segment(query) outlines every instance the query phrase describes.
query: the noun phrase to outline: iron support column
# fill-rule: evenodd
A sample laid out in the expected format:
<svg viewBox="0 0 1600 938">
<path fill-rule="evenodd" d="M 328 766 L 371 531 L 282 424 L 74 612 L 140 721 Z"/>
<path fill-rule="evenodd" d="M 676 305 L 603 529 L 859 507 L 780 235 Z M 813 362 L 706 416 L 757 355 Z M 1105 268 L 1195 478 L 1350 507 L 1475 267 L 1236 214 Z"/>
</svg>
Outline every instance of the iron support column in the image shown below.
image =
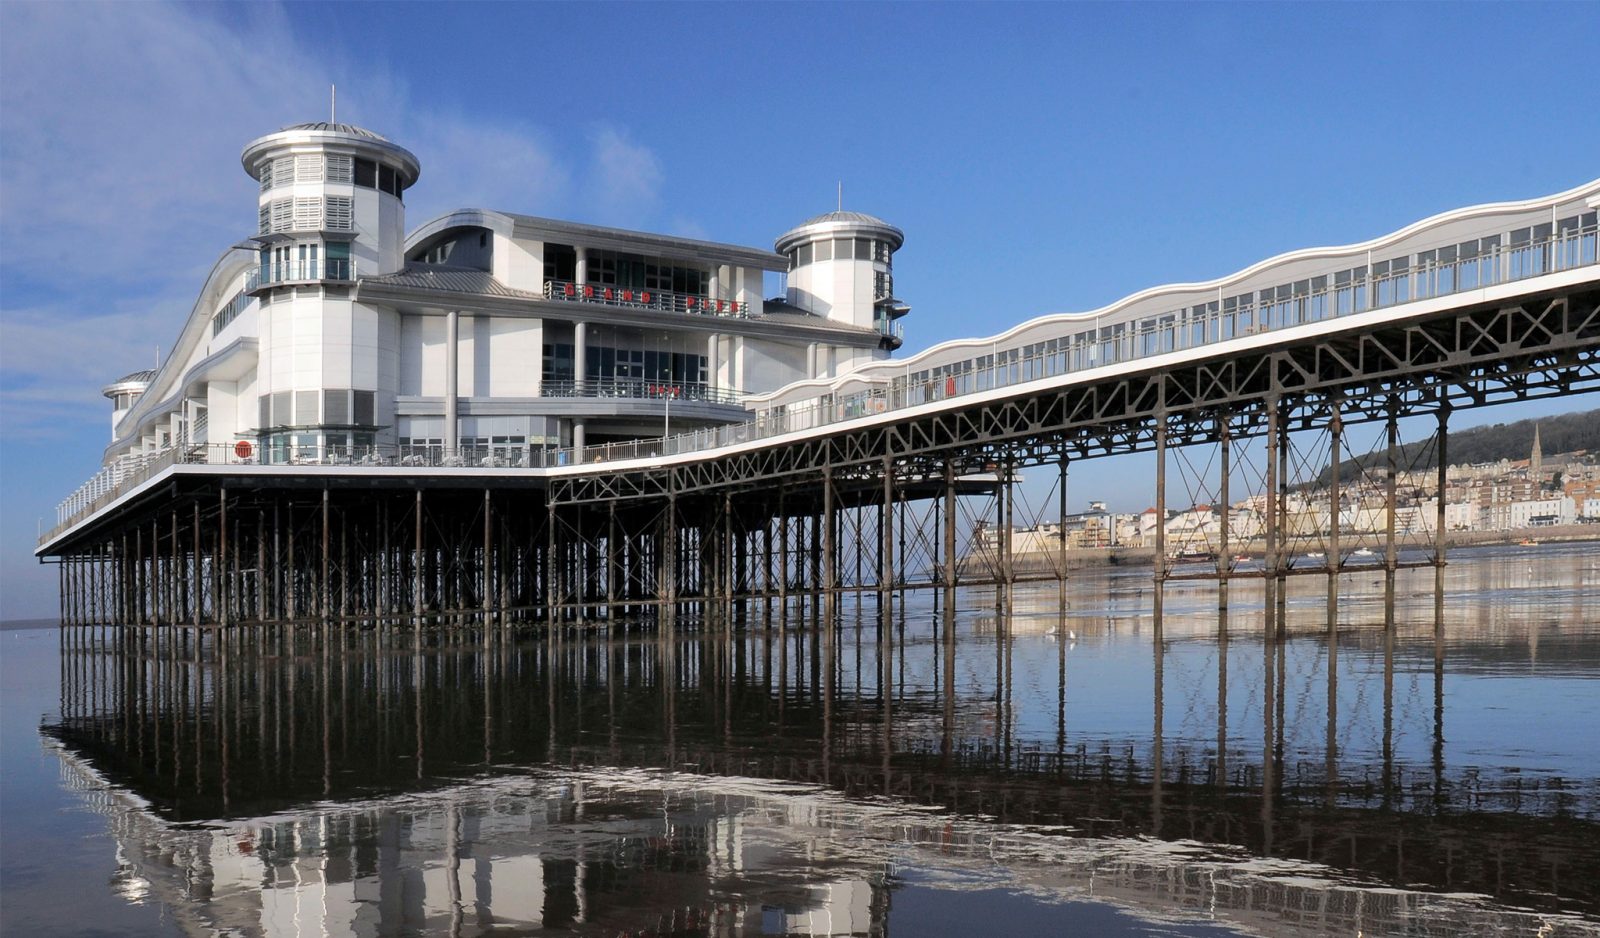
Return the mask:
<svg viewBox="0 0 1600 938">
<path fill-rule="evenodd" d="M 216 592 L 214 598 L 219 626 L 225 627 L 229 625 L 229 600 L 226 576 L 223 571 L 227 554 L 228 538 L 227 523 L 228 519 L 226 489 L 222 487 L 219 491 L 219 515 L 217 549 L 214 561 L 214 581 Z"/>
<path fill-rule="evenodd" d="M 822 557 L 821 582 L 824 609 L 823 626 L 825 635 L 831 636 L 836 604 L 835 590 L 837 583 L 837 565 L 835 533 L 835 492 L 831 465 L 823 466 L 823 496 L 820 528 Z"/>
<path fill-rule="evenodd" d="M 1068 505 L 1067 489 L 1068 483 L 1068 458 L 1064 455 L 1059 459 L 1058 468 L 1058 589 L 1059 609 L 1065 611 L 1067 604 L 1067 579 L 1068 557 L 1066 520 Z"/>
<path fill-rule="evenodd" d="M 1342 549 L 1340 544 L 1342 503 L 1341 468 L 1343 423 L 1338 400 L 1330 421 L 1330 483 L 1328 499 L 1329 509 L 1329 537 L 1326 560 L 1328 565 L 1327 604 L 1328 623 L 1330 631 L 1335 628 L 1339 577 L 1342 564 Z"/>
<path fill-rule="evenodd" d="M 1163 608 L 1164 588 L 1167 572 L 1166 519 L 1166 479 L 1167 417 L 1164 412 L 1157 415 L 1156 432 L 1156 513 L 1154 581 L 1154 621 L 1158 642 L 1161 631 Z"/>
<path fill-rule="evenodd" d="M 1435 596 L 1435 628 L 1442 628 L 1447 540 L 1446 522 L 1447 514 L 1446 498 L 1447 482 L 1448 423 L 1450 408 L 1447 403 L 1439 409 L 1436 447 L 1437 463 L 1435 529 Z"/>
<path fill-rule="evenodd" d="M 482 568 L 480 572 L 481 588 L 481 603 L 484 631 L 488 634 L 493 606 L 493 577 L 492 558 L 493 554 L 492 529 L 492 500 L 491 491 L 486 488 L 483 494 L 483 549 Z"/>
<path fill-rule="evenodd" d="M 607 618 L 609 619 L 615 615 L 615 606 L 617 599 L 617 584 L 619 567 L 618 553 L 616 511 L 615 502 L 611 501 L 608 505 L 606 544 L 607 561 L 606 576 L 606 590 Z"/>
<path fill-rule="evenodd" d="M 1279 424 L 1278 399 L 1270 396 L 1266 403 L 1266 454 L 1264 556 L 1263 554 L 1265 606 L 1269 624 L 1276 606 L 1276 577 L 1278 542 L 1277 477 L 1278 464 L 1277 451 L 1280 444 L 1278 428 Z"/>
<path fill-rule="evenodd" d="M 321 523 L 320 614 L 321 623 L 325 626 L 329 623 L 332 605 L 331 584 L 331 514 L 329 489 L 325 487 L 322 492 L 321 505 Z"/>
<path fill-rule="evenodd" d="M 424 578 L 423 525 L 423 502 L 422 491 L 419 487 L 415 493 L 414 518 L 413 583 L 413 621 L 414 629 L 419 635 L 423 624 L 425 583 Z"/>
<path fill-rule="evenodd" d="M 890 607 L 894 575 L 894 564 L 895 550 L 893 526 L 894 494 L 893 458 L 885 455 L 882 462 L 883 481 L 882 488 L 883 502 L 880 526 L 880 557 L 879 588 L 881 605 L 886 614 Z"/>
<path fill-rule="evenodd" d="M 1276 565 L 1276 595 L 1278 627 L 1283 630 L 1286 621 L 1287 575 L 1291 564 L 1292 540 L 1289 522 L 1288 498 L 1290 467 L 1290 450 L 1289 427 L 1287 419 L 1280 412 L 1278 424 L 1278 472 L 1277 476 L 1278 550 L 1278 559 Z"/>
<path fill-rule="evenodd" d="M 779 529 L 778 568 L 778 579 L 777 584 L 780 610 L 786 615 L 787 609 L 787 591 L 790 572 L 789 561 L 789 521 L 785 512 L 785 490 L 780 486 L 778 493 L 778 521 Z"/>
<path fill-rule="evenodd" d="M 1218 594 L 1218 610 L 1227 610 L 1229 601 L 1229 581 L 1233 566 L 1230 538 L 1231 532 L 1231 504 L 1230 487 L 1232 454 L 1231 439 L 1231 416 L 1227 410 L 1222 410 L 1218 418 L 1220 471 L 1219 478 L 1220 525 L 1217 570 L 1219 579 Z"/>
<path fill-rule="evenodd" d="M 1387 431 L 1387 452 L 1385 486 L 1385 582 L 1387 602 L 1392 605 L 1394 593 L 1397 564 L 1397 545 L 1396 540 L 1397 518 L 1397 484 L 1399 439 L 1397 405 L 1392 399 L 1389 403 L 1386 421 Z"/>
<path fill-rule="evenodd" d="M 953 602 L 953 593 L 957 579 L 956 517 L 957 513 L 956 487 L 953 463 L 947 460 L 944 465 L 944 522 L 943 526 L 944 582 L 947 604 Z"/>
</svg>

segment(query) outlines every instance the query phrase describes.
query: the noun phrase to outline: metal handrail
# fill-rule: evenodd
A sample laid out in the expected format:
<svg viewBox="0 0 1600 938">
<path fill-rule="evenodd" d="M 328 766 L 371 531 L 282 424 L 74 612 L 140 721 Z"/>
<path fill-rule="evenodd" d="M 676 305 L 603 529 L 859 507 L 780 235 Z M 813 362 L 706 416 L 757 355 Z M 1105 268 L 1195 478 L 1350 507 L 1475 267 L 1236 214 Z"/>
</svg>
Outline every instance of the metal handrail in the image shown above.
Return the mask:
<svg viewBox="0 0 1600 938">
<path fill-rule="evenodd" d="M 557 381 L 545 380 L 540 382 L 540 397 L 621 398 L 655 400 L 671 399 L 675 401 L 739 404 L 746 396 L 743 391 L 714 387 L 706 384 L 641 378 L 599 378 L 582 381 L 565 380 Z"/>
<path fill-rule="evenodd" d="M 356 260 L 352 258 L 327 259 L 321 258 L 315 260 L 294 260 L 279 262 L 275 261 L 256 265 L 247 275 L 245 291 L 249 292 L 262 286 L 280 283 L 292 283 L 326 281 L 348 282 L 356 280 L 357 274 Z"/>
<path fill-rule="evenodd" d="M 629 308 L 638 308 L 717 317 L 750 318 L 749 303 L 698 294 L 679 293 L 668 291 L 630 288 L 610 284 L 584 283 L 561 280 L 545 280 L 544 294 L 547 299 L 568 302 L 591 303 Z"/>
<path fill-rule="evenodd" d="M 1550 238 L 1516 245 L 1504 243 L 1474 258 L 1414 267 L 1347 286 L 1331 284 L 1323 290 L 1292 295 L 1287 300 L 1226 312 L 1220 309 L 1202 319 L 1180 318 L 1177 310 L 1099 328 L 1087 321 L 1078 336 L 1093 335 L 1091 340 L 1022 341 L 1005 348 L 886 379 L 862 378 L 880 386 L 847 395 L 825 393 L 798 403 L 773 405 L 746 423 L 678 434 L 667 439 L 589 446 L 579 452 L 568 449 L 560 464 L 588 463 L 646 456 L 683 454 L 832 425 L 843 421 L 1218 342 L 1520 280 L 1599 263 L 1600 225 L 1553 233 Z M 1252 290 L 1255 298 L 1277 286 Z"/>
<path fill-rule="evenodd" d="M 848 395 L 822 394 L 797 404 L 775 405 L 746 422 L 699 429 L 666 437 L 591 446 L 529 450 L 526 467 L 535 468 L 686 454 L 798 432 L 941 400 L 1265 332 L 1535 277 L 1600 263 L 1600 227 L 1588 226 L 1520 245 L 1503 244 L 1474 258 L 1416 267 L 1346 286 L 1332 284 L 1323 290 L 1294 295 L 1282 301 L 1207 315 L 1199 320 L 1179 318 L 1177 312 L 1156 314 L 1135 322 L 1097 329 L 1085 322 L 1086 342 L 1070 336 L 1044 342 L 1027 342 L 910 374 L 878 380 L 876 388 Z M 59 524 L 41 538 L 41 544 L 177 459 L 175 447 L 163 452 L 121 461 L 103 469 L 58 507 Z M 466 450 L 446 455 L 441 449 L 400 454 L 397 447 L 370 447 L 361 454 L 375 465 L 467 465 L 473 454 Z M 430 461 L 406 464 L 405 457 Z"/>
</svg>

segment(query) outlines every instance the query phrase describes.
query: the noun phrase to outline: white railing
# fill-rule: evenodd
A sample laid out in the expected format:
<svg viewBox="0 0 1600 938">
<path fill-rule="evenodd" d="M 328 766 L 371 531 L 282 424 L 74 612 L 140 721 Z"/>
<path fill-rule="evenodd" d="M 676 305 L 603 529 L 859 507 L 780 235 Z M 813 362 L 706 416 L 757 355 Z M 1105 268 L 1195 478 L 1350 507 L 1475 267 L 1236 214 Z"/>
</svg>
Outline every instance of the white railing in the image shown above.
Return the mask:
<svg viewBox="0 0 1600 938">
<path fill-rule="evenodd" d="M 1254 334 L 1597 264 L 1597 226 L 1591 225 L 1527 243 L 1507 244 L 1468 260 L 1418 266 L 1348 285 L 1329 281 L 1324 289 L 1288 293 L 1280 299 L 1275 287 L 1251 291 L 1261 301 L 1181 321 L 1168 313 L 1095 330 L 1091 321 L 1076 335 L 993 348 L 987 353 L 872 382 L 870 389 L 846 395 L 826 394 L 794 404 L 774 405 L 745 422 L 695 430 L 666 437 L 582 447 L 506 450 L 465 448 L 451 453 L 437 447 L 289 447 L 264 456 L 256 450 L 244 457 L 230 444 L 170 448 L 159 453 L 124 458 L 104 468 L 57 508 L 58 525 L 40 539 L 45 542 L 167 466 L 180 463 L 505 468 L 542 468 L 694 453 L 807 430 L 942 400 Z"/>
<path fill-rule="evenodd" d="M 796 403 L 770 406 L 750 421 L 679 434 L 673 437 L 544 451 L 545 465 L 564 465 L 696 452 L 817 428 L 857 418 L 1209 344 L 1245 335 L 1257 334 L 1597 264 L 1597 226 L 1590 224 L 1541 240 L 1511 245 L 1505 231 L 1498 247 L 1473 258 L 1415 266 L 1343 285 L 1328 278 L 1304 276 L 1283 287 L 1252 288 L 1249 303 L 1225 308 L 1221 298 L 1207 316 L 1180 318 L 1176 311 L 1098 328 L 1088 319 L 1077 334 L 1041 341 L 1022 338 L 1009 347 L 992 346 L 986 353 L 892 377 L 860 379 L 875 387 L 849 394 L 825 394 Z M 1298 284 L 1324 280 L 1322 289 L 1299 291 Z"/>
<path fill-rule="evenodd" d="M 687 314 L 740 318 L 748 318 L 750 314 L 749 303 L 697 294 L 679 293 L 661 290 L 639 289 L 596 283 L 584 284 L 571 281 L 546 280 L 543 291 L 548 300 L 650 309 Z"/>
</svg>

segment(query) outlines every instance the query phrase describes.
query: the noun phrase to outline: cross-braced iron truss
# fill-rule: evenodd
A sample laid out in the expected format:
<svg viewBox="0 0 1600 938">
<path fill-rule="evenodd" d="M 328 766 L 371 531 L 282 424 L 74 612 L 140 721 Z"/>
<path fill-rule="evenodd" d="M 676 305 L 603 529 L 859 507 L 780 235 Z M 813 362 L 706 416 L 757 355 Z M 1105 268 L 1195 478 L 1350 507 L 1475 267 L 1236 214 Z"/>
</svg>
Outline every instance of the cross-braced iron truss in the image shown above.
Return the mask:
<svg viewBox="0 0 1600 938">
<path fill-rule="evenodd" d="M 1018 579 L 1067 577 L 1065 488 L 1068 466 L 1078 460 L 1157 451 L 1156 514 L 1168 515 L 1167 466 L 1174 452 L 1189 508 L 1204 500 L 1224 507 L 1218 530 L 1175 540 L 1159 522 L 1141 545 L 1159 581 L 1176 576 L 1262 576 L 1281 600 L 1283 577 L 1304 571 L 1337 575 L 1355 551 L 1379 551 L 1389 578 L 1406 563 L 1443 564 L 1443 498 L 1419 556 L 1397 523 L 1397 420 L 1423 413 L 1439 415 L 1432 461 L 1443 469 L 1448 414 L 1459 409 L 1600 389 L 1600 289 L 1592 282 L 1503 304 L 1468 303 L 1424 316 L 1297 336 L 1291 331 L 1251 337 L 1228 353 L 1188 353 L 1162 366 L 1081 373 L 846 422 L 819 431 L 654 462 L 575 467 L 560 471 L 419 480 L 364 477 L 358 468 L 336 478 L 185 476 L 103 515 L 60 544 L 63 621 L 174 624 L 382 622 L 397 625 L 480 623 L 484 628 L 636 617 L 733 622 L 750 605 L 805 601 L 829 609 L 841 592 L 876 592 L 886 605 L 902 589 L 994 586 L 998 607 Z M 1312 529 L 1288 507 L 1328 455 L 1335 467 L 1349 451 L 1346 427 L 1379 420 L 1387 426 L 1384 527 L 1354 529 L 1337 509 Z M 1018 480 L 1043 469 L 1060 498 L 1053 530 L 1048 503 L 1032 505 Z M 1240 474 L 1259 501 L 1246 523 L 1233 517 L 1230 480 Z M 1334 470 L 1330 503 L 1342 504 L 1341 481 Z"/>
</svg>

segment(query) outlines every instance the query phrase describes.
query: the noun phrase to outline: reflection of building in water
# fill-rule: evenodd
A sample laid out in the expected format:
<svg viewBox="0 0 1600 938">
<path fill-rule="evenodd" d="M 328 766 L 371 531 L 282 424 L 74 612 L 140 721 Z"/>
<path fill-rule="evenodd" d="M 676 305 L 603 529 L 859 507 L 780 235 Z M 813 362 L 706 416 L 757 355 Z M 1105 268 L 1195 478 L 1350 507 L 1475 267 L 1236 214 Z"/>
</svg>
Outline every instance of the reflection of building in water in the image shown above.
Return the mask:
<svg viewBox="0 0 1600 938">
<path fill-rule="evenodd" d="M 189 932 L 282 936 L 429 934 L 472 935 L 537 928 L 596 934 L 887 936 L 897 865 L 917 866 L 954 889 L 1008 889 L 1050 902 L 1098 900 L 1155 923 L 1216 921 L 1252 934 L 1439 934 L 1508 929 L 1558 936 L 1583 933 L 1576 917 L 1497 909 L 1469 899 L 1363 885 L 1306 862 L 1257 863 L 1191 843 L 1167 845 L 1140 839 L 1072 837 L 842 798 L 797 786 L 621 771 L 485 780 L 418 795 L 204 828 L 168 826 L 65 751 L 62 761 L 94 807 L 109 818 L 118 843 L 121 880 L 140 883 L 141 896 L 162 902 Z"/>
<path fill-rule="evenodd" d="M 259 934 L 267 936 L 371 936 L 418 932 L 469 936 L 506 928 L 549 927 L 582 934 L 674 934 L 685 928 L 704 934 L 885 935 L 887 861 L 850 857 L 847 841 L 834 838 L 821 818 L 827 842 L 796 838 L 820 820 L 806 798 L 768 804 L 693 790 L 587 796 L 585 782 L 516 779 L 281 816 L 197 828 L 170 824 L 154 816 L 136 797 L 110 786 L 87 764 L 62 750 L 63 775 L 94 810 L 108 818 L 117 846 L 116 888 L 129 902 L 160 901 L 192 932 Z M 742 884 L 751 878 L 763 884 L 758 894 Z"/>
<path fill-rule="evenodd" d="M 500 766 L 598 766 L 783 780 L 882 805 L 885 798 L 1023 825 L 1056 825 L 1092 836 L 1073 848 L 1090 853 L 1139 837 L 1230 845 L 1231 855 L 1323 863 L 1361 881 L 1483 893 L 1532 908 L 1600 910 L 1600 882 L 1564 873 L 1600 865 L 1595 756 L 1570 735 L 1500 759 L 1469 748 L 1481 698 L 1461 695 L 1477 677 L 1592 677 L 1595 633 L 1560 625 L 1595 621 L 1597 553 L 1547 552 L 1536 570 L 1515 550 L 1458 553 L 1447 570 L 1452 600 L 1435 629 L 1427 571 L 1402 571 L 1395 624 L 1385 629 L 1382 577 L 1345 578 L 1333 641 L 1311 577 L 1292 587 L 1284 639 L 1268 640 L 1257 585 L 1235 585 L 1236 608 L 1220 628 L 1210 584 L 1172 585 L 1158 642 L 1143 577 L 1114 573 L 1074 578 L 1065 615 L 1055 585 L 1016 591 L 1010 618 L 994 619 L 992 594 L 971 591 L 936 612 L 907 603 L 884 630 L 867 615 L 828 640 L 805 620 L 751 621 L 726 632 L 677 637 L 589 633 L 483 646 L 453 641 L 414 649 L 370 633 L 347 648 L 301 655 L 246 632 L 219 648 L 207 632 L 201 653 L 159 631 L 110 645 L 68 645 L 63 656 L 61 724 L 46 728 L 73 756 L 140 801 L 122 838 L 129 869 L 118 889 L 172 894 L 148 868 L 175 860 L 194 902 L 241 903 L 248 922 L 349 906 L 387 921 L 476 922 L 480 905 L 497 921 L 598 923 L 614 912 L 635 924 L 665 909 L 726 922 L 859 921 L 864 894 L 879 902 L 887 859 L 863 866 L 853 848 L 794 859 L 795 829 L 852 842 L 856 820 L 823 821 L 815 801 L 781 799 L 754 812 L 659 796 L 616 804 L 584 776 L 584 789 L 540 782 L 465 798 L 428 793 Z M 152 818 L 187 823 L 252 816 L 215 841 Z M 1134 883 L 1148 910 L 1173 900 Z M 1593 714 L 1592 702 L 1566 702 L 1567 715 Z M 1096 873 L 1092 895 L 1104 895 L 1111 881 Z M 362 806 L 306 809 L 356 798 Z"/>
</svg>

